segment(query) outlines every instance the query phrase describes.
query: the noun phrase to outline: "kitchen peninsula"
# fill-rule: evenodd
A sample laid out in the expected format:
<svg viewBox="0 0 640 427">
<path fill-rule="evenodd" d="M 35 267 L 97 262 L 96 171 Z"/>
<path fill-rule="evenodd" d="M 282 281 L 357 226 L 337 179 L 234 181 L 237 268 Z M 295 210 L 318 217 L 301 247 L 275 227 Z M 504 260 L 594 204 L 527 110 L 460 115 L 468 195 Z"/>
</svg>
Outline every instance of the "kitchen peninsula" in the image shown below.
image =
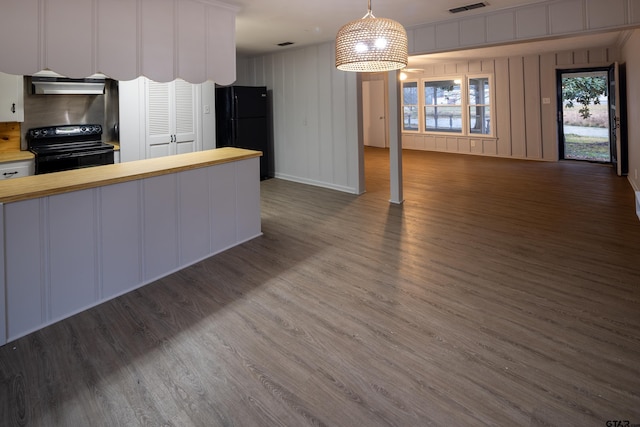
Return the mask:
<svg viewBox="0 0 640 427">
<path fill-rule="evenodd" d="M 261 152 L 228 147 L 178 155 L 12 179 L 0 183 L 0 238 L 3 243 L 0 249 L 0 345 L 135 289 L 261 234 L 259 157 Z"/>
</svg>

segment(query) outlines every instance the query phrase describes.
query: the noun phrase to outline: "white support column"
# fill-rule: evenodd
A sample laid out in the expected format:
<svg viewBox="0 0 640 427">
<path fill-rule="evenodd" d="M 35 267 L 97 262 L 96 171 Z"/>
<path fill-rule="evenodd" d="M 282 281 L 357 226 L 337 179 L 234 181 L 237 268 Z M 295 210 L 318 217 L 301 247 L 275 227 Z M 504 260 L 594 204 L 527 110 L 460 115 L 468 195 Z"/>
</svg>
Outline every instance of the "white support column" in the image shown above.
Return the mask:
<svg viewBox="0 0 640 427">
<path fill-rule="evenodd" d="M 399 204 L 403 203 L 402 160 L 401 127 L 401 116 L 400 112 L 401 104 L 401 91 L 398 71 L 393 71 L 388 73 L 388 114 L 389 136 L 390 179 L 390 203 Z"/>
</svg>

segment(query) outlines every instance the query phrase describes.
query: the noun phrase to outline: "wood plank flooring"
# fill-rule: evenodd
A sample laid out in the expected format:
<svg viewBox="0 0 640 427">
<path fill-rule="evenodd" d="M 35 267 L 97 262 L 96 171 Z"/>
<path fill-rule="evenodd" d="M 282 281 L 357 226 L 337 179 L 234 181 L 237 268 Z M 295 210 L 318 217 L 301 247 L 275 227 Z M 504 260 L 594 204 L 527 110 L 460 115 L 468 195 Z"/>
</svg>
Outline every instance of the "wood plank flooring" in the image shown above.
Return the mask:
<svg viewBox="0 0 640 427">
<path fill-rule="evenodd" d="M 367 193 L 359 196 L 273 179 L 262 182 L 263 236 L 126 295 L 6 345 L 0 348 L 0 425 L 57 426 L 438 426 L 605 426 L 608 419 L 640 424 L 640 221 L 635 215 L 633 192 L 626 178 L 616 177 L 608 167 L 585 163 L 547 163 L 410 151 L 404 153 L 405 204 L 389 205 L 387 150 L 366 149 Z"/>
</svg>

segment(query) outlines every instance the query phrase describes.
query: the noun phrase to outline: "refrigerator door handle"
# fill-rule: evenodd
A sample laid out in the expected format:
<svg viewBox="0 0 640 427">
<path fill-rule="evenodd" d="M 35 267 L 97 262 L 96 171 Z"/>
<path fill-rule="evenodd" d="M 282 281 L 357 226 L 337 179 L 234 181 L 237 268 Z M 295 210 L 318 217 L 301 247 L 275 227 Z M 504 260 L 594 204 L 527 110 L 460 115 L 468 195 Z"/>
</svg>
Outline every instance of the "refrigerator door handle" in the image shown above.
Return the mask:
<svg viewBox="0 0 640 427">
<path fill-rule="evenodd" d="M 237 146 L 238 131 L 237 126 L 238 128 L 238 98 L 237 94 L 234 94 L 233 117 L 237 120 L 233 120 L 233 129 L 232 142 L 233 146 Z"/>
</svg>

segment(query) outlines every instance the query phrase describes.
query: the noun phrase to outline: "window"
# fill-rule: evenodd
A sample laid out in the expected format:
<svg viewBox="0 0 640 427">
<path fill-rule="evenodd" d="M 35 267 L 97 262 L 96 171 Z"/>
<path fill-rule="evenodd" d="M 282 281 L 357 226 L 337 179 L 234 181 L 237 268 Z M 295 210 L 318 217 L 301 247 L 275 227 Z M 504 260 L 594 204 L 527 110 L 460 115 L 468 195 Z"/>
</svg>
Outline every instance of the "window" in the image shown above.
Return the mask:
<svg viewBox="0 0 640 427">
<path fill-rule="evenodd" d="M 495 136 L 495 125 L 492 120 L 493 110 L 493 76 L 489 74 L 467 74 L 467 75 L 427 78 L 417 81 L 406 81 L 402 83 L 402 89 L 403 131 L 408 131 L 428 133 L 439 133 L 460 136 Z"/>
<path fill-rule="evenodd" d="M 469 100 L 468 104 L 469 110 L 469 131 L 473 134 L 491 134 L 491 106 L 490 85 L 488 77 L 476 77 L 469 78 L 468 91 Z"/>
<path fill-rule="evenodd" d="M 462 104 L 461 79 L 452 80 L 424 81 L 424 122 L 426 131 L 446 132 L 455 133 L 462 133 Z"/>
<path fill-rule="evenodd" d="M 419 131 L 419 120 L 418 116 L 419 108 L 418 83 L 417 81 L 406 81 L 402 83 L 402 100 L 403 122 L 403 131 Z"/>
</svg>

